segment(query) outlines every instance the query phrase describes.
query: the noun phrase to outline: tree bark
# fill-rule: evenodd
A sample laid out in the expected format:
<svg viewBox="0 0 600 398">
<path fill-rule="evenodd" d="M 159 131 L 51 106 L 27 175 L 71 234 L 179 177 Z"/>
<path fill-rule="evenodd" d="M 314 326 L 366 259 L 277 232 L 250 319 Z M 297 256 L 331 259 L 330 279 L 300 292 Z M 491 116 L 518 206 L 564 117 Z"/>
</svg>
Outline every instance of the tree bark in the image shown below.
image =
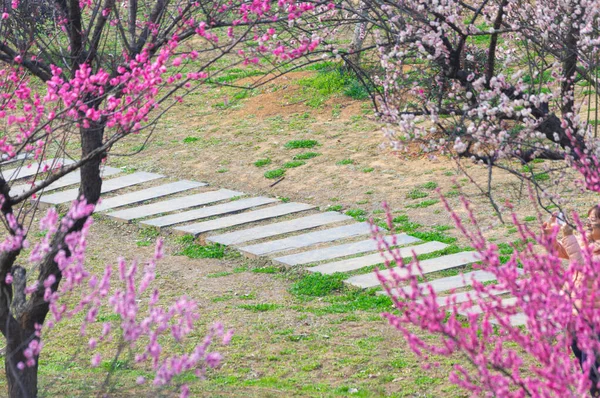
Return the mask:
<svg viewBox="0 0 600 398">
<path fill-rule="evenodd" d="M 9 398 L 36 398 L 37 392 L 38 356 L 34 357 L 35 365 L 31 367 L 26 367 L 22 370 L 18 369 L 18 364 L 21 362 L 25 364 L 27 360 L 23 353 L 32 339 L 38 339 L 35 335 L 35 324 L 42 325 L 49 311 L 49 304 L 44 298 L 45 289 L 44 282 L 53 274 L 55 278 L 55 282 L 52 287 L 52 292 L 57 290 L 62 277 L 58 264 L 54 260 L 55 255 L 61 250 L 67 250 L 64 241 L 65 237 L 70 233 L 81 230 L 86 220 L 81 218 L 67 231 L 56 234 L 51 244 L 52 248 L 42 261 L 39 268 L 38 287 L 32 294 L 20 313 L 8 315 L 3 331 L 7 341 L 7 347 L 5 363 Z M 100 153 L 83 165 L 80 170 L 81 174 L 80 197 L 84 199 L 89 203 L 97 203 L 100 197 L 102 182 L 100 175 L 100 168 L 104 153 Z M 81 145 L 81 154 L 83 158 L 100 147 L 103 143 L 104 125 L 100 122 L 80 129 Z M 17 320 L 12 316 L 16 314 Z"/>
<path fill-rule="evenodd" d="M 81 183 L 79 191 L 80 198 L 82 197 L 89 203 L 97 203 L 100 197 L 102 182 L 100 174 L 100 168 L 102 160 L 105 156 L 105 153 L 100 153 L 82 166 L 80 170 L 81 176 Z M 82 157 L 86 156 L 103 145 L 104 125 L 101 123 L 90 123 L 90 127 L 80 129 L 80 133 L 82 149 Z"/>
<path fill-rule="evenodd" d="M 354 29 L 353 38 L 350 47 L 351 54 L 348 57 L 348 61 L 351 63 L 350 68 L 358 68 L 360 65 L 360 58 L 364 40 L 366 36 L 367 22 L 365 21 L 365 17 L 367 10 L 367 5 L 365 1 L 361 1 L 359 5 L 358 12 L 362 20 L 356 23 Z"/>
<path fill-rule="evenodd" d="M 34 336 L 34 330 L 25 331 L 21 329 L 19 333 L 12 334 L 7 337 L 6 355 L 5 362 L 5 369 L 8 387 L 8 396 L 11 398 L 36 398 L 38 389 L 37 384 L 38 362 L 37 355 L 35 358 L 35 364 L 30 367 L 25 366 L 23 370 L 17 369 L 20 362 L 25 364 L 27 360 L 22 353 Z"/>
</svg>

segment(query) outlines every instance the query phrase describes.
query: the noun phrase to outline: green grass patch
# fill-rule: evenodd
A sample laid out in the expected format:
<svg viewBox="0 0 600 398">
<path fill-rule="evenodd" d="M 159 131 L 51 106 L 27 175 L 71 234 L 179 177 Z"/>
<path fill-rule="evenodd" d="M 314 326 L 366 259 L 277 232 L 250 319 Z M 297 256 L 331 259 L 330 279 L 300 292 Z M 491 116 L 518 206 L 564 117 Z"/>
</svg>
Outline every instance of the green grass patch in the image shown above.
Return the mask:
<svg viewBox="0 0 600 398">
<path fill-rule="evenodd" d="M 524 221 L 529 222 L 536 221 L 537 219 L 537 217 L 535 216 L 528 216 L 524 218 Z"/>
<path fill-rule="evenodd" d="M 223 76 L 219 76 L 218 78 L 214 79 L 214 82 L 223 83 L 231 83 L 237 80 L 244 78 L 261 75 L 265 73 L 257 70 L 242 69 L 238 68 L 232 68 L 227 70 Z"/>
<path fill-rule="evenodd" d="M 112 360 L 102 361 L 101 365 L 106 371 L 111 372 L 117 371 L 120 370 L 130 369 L 129 361 L 125 360 L 120 360 L 116 359 L 118 360 Z"/>
<path fill-rule="evenodd" d="M 431 190 L 436 189 L 438 186 L 439 185 L 435 182 L 428 182 L 422 185 L 421 184 L 421 188 Z"/>
<path fill-rule="evenodd" d="M 147 227 L 140 230 L 138 234 L 139 238 L 136 242 L 137 247 L 143 247 L 150 246 L 153 242 L 160 234 L 159 230 L 151 227 Z"/>
<path fill-rule="evenodd" d="M 515 249 L 509 244 L 505 243 L 499 243 L 498 245 L 497 243 L 498 249 L 498 251 L 500 255 L 512 255 Z"/>
<path fill-rule="evenodd" d="M 342 205 L 334 205 L 329 207 L 328 206 L 327 211 L 341 211 L 343 207 Z"/>
<path fill-rule="evenodd" d="M 538 174 L 534 174 L 533 176 L 533 180 L 536 181 L 546 181 L 550 180 L 550 177 L 548 173 L 540 173 Z"/>
<path fill-rule="evenodd" d="M 369 91 L 355 75 L 340 68 L 339 65 L 327 68 L 319 69 L 317 74 L 299 80 L 298 83 L 304 90 L 304 95 L 309 98 L 306 103 L 308 106 L 317 107 L 323 104 L 332 95 L 342 94 L 356 100 L 364 100 L 369 98 Z"/>
<path fill-rule="evenodd" d="M 322 96 L 329 96 L 336 93 L 340 93 L 344 90 L 345 80 L 343 74 L 339 73 L 337 68 L 332 71 L 323 70 L 316 74 L 299 80 L 297 82 L 300 86 L 310 88 L 314 90 Z"/>
<path fill-rule="evenodd" d="M 267 165 L 271 164 L 272 160 L 269 158 L 265 158 L 263 159 L 259 159 L 253 163 L 257 167 L 263 167 Z"/>
<path fill-rule="evenodd" d="M 363 311 L 376 312 L 379 318 L 379 313 L 386 311 L 390 311 L 393 307 L 392 299 L 385 295 L 376 295 L 376 289 L 369 289 L 367 290 L 353 290 L 341 295 L 330 296 L 325 299 L 329 305 L 319 308 L 310 308 L 306 310 L 317 315 L 338 314 L 349 313 L 353 314 L 357 311 Z"/>
<path fill-rule="evenodd" d="M 285 170 L 283 169 L 273 169 L 275 170 L 270 170 L 264 173 L 264 177 L 268 178 L 269 179 L 273 179 L 281 177 L 285 174 Z"/>
<path fill-rule="evenodd" d="M 270 303 L 260 303 L 258 304 L 243 304 L 238 306 L 238 308 L 244 309 L 253 312 L 263 312 L 275 310 L 281 308 L 281 305 Z"/>
<path fill-rule="evenodd" d="M 374 168 L 372 167 L 366 167 L 360 170 L 364 173 L 370 173 L 374 171 Z"/>
<path fill-rule="evenodd" d="M 453 229 L 453 227 L 446 225 L 436 225 L 432 227 L 432 228 L 437 231 L 442 232 L 452 229 Z"/>
<path fill-rule="evenodd" d="M 429 199 L 416 204 L 409 204 L 405 206 L 408 208 L 425 208 L 436 204 L 439 203 L 439 200 L 435 199 Z"/>
<path fill-rule="evenodd" d="M 408 217 L 407 215 L 401 215 L 396 217 L 392 220 L 398 230 L 408 233 L 412 233 L 416 231 L 418 229 L 422 227 L 422 225 L 417 223 L 411 222 Z"/>
<path fill-rule="evenodd" d="M 456 242 L 457 238 L 450 237 L 438 231 L 430 231 L 426 232 L 422 231 L 415 231 L 410 233 L 411 235 L 424 241 L 438 241 L 444 243 L 450 244 Z"/>
<path fill-rule="evenodd" d="M 354 160 L 350 159 L 343 159 L 337 162 L 336 161 L 336 165 L 347 165 L 354 164 Z"/>
<path fill-rule="evenodd" d="M 294 156 L 293 159 L 296 160 L 306 160 L 314 158 L 318 156 L 320 156 L 320 154 L 315 152 L 306 152 Z"/>
<path fill-rule="evenodd" d="M 288 142 L 283 146 L 287 149 L 309 148 L 312 148 L 320 144 L 315 140 L 293 140 Z"/>
<path fill-rule="evenodd" d="M 306 164 L 306 162 L 301 160 L 292 160 L 294 161 L 285 162 L 287 163 L 283 164 L 283 168 L 294 168 L 299 167 Z"/>
<path fill-rule="evenodd" d="M 194 243 L 192 236 L 192 241 L 185 243 L 184 248 L 176 255 L 184 255 L 190 258 L 223 258 L 225 255 L 225 246 L 218 244 L 212 244 L 204 246 L 199 244 Z"/>
<path fill-rule="evenodd" d="M 269 266 L 267 267 L 256 268 L 252 269 L 253 274 L 254 273 L 270 274 L 274 274 L 280 272 L 280 269 L 277 267 L 273 266 Z"/>
<path fill-rule="evenodd" d="M 319 71 L 323 71 L 332 70 L 339 67 L 339 64 L 335 62 L 331 61 L 321 61 L 323 62 L 318 62 L 310 64 L 302 69 L 307 70 Z"/>
<path fill-rule="evenodd" d="M 213 137 L 207 138 L 201 137 L 189 136 L 185 138 L 184 138 L 182 142 L 186 144 L 195 144 L 195 146 L 202 148 L 204 148 L 217 145 L 221 143 L 221 139 Z"/>
<path fill-rule="evenodd" d="M 347 84 L 343 92 L 344 95 L 356 100 L 365 100 L 370 97 L 369 93 L 365 86 L 359 81 L 355 79 L 351 79 Z"/>
<path fill-rule="evenodd" d="M 233 274 L 231 272 L 223 271 L 221 272 L 220 272 L 208 274 L 207 275 L 208 278 L 216 278 L 228 276 Z"/>
<path fill-rule="evenodd" d="M 399 358 L 390 362 L 390 366 L 397 369 L 402 369 L 408 367 L 409 365 L 408 361 L 407 361 L 403 358 Z"/>
<path fill-rule="evenodd" d="M 407 193 L 406 198 L 411 199 L 418 199 L 427 197 L 430 195 L 426 192 L 422 191 L 418 189 L 414 189 Z"/>
<path fill-rule="evenodd" d="M 321 297 L 340 291 L 344 287 L 343 280 L 347 278 L 347 276 L 341 273 L 336 273 L 332 275 L 324 275 L 320 273 L 311 273 L 302 276 L 301 279 L 293 284 L 290 289 L 290 293 L 296 296 Z"/>
<path fill-rule="evenodd" d="M 198 137 L 189 136 L 183 139 L 183 143 L 193 143 L 198 141 L 201 139 Z"/>
<path fill-rule="evenodd" d="M 346 211 L 345 214 L 352 217 L 356 219 L 360 219 L 362 222 L 365 218 L 363 217 L 367 214 L 365 210 L 359 209 L 350 209 Z"/>
</svg>

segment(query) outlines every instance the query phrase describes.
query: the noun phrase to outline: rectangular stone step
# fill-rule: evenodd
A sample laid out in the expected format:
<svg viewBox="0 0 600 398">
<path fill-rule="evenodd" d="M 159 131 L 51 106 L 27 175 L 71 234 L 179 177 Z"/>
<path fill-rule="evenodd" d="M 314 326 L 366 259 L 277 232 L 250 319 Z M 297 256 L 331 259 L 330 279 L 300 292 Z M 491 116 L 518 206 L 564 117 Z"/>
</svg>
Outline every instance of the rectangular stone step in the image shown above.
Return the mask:
<svg viewBox="0 0 600 398">
<path fill-rule="evenodd" d="M 437 279 L 433 281 L 420 283 L 418 286 L 425 289 L 427 285 L 431 285 L 436 293 L 462 288 L 470 285 L 473 280 L 483 283 L 496 280 L 494 273 L 482 270 L 478 270 L 463 274 Z M 408 286 L 401 289 L 409 294 L 412 290 L 411 287 Z M 517 272 L 522 276 L 523 272 L 520 268 Z M 387 294 L 387 292 L 383 291 L 376 294 Z M 467 283 L 463 282 L 463 278 Z"/>
<path fill-rule="evenodd" d="M 51 168 L 56 169 L 58 164 L 62 166 L 69 165 L 74 163 L 74 161 L 69 159 L 48 159 L 39 163 L 34 163 L 30 165 L 25 165 L 15 168 L 1 171 L 3 177 L 7 182 L 23 178 L 31 177 L 32 176 L 43 170 L 44 166 L 49 165 Z"/>
<path fill-rule="evenodd" d="M 473 306 L 459 310 L 458 313 L 462 315 L 475 314 L 479 314 L 483 312 L 482 306 L 478 305 L 473 305 Z M 517 303 L 517 298 L 515 297 L 510 297 L 501 300 L 502 306 L 513 306 Z"/>
<path fill-rule="evenodd" d="M 11 159 L 8 159 L 9 156 L 5 153 L 0 156 L 0 165 L 3 166 L 7 165 L 28 159 L 33 157 L 34 156 L 30 153 L 22 153 L 16 156 Z"/>
<path fill-rule="evenodd" d="M 444 256 L 443 256 L 432 259 L 424 260 L 419 263 L 422 269 L 423 274 L 426 274 L 457 267 L 478 261 L 477 252 L 464 252 Z M 368 288 L 378 286 L 380 285 L 376 272 L 366 274 L 353 276 L 345 281 L 347 283 L 362 288 Z M 408 276 L 408 270 L 404 268 L 395 267 L 395 272 L 402 277 Z M 389 279 L 392 270 L 385 269 L 379 273 Z M 415 267 L 414 272 L 418 272 Z"/>
<path fill-rule="evenodd" d="M 163 178 L 165 176 L 159 174 L 143 172 L 137 172 L 135 173 L 103 181 L 101 192 L 106 193 L 130 186 L 154 180 L 159 178 Z M 57 204 L 66 203 L 77 199 L 78 193 L 78 188 L 75 188 L 48 195 L 41 196 L 40 202 L 50 204 Z"/>
<path fill-rule="evenodd" d="M 46 192 L 72 185 L 80 183 L 81 179 L 79 169 L 72 172 L 62 177 L 45 188 L 42 192 Z M 32 188 L 31 184 L 22 184 L 11 187 L 11 196 L 18 196 Z M 121 171 L 120 169 L 106 166 L 102 170 L 102 177 L 106 177 L 120 173 Z M 44 181 L 38 181 L 36 185 L 42 182 Z"/>
<path fill-rule="evenodd" d="M 183 180 L 175 182 L 128 193 L 114 197 L 105 199 L 95 208 L 97 212 L 109 210 L 110 209 L 161 197 L 199 187 L 205 186 L 208 184 L 191 181 Z"/>
<path fill-rule="evenodd" d="M 313 228 L 331 223 L 345 221 L 352 219 L 352 217 L 336 212 L 331 211 L 295 219 L 232 232 L 207 238 L 207 242 L 217 243 L 225 245 L 235 245 L 250 241 L 302 230 Z"/>
<path fill-rule="evenodd" d="M 521 326 L 525 325 L 527 321 L 527 316 L 523 313 L 516 313 L 518 314 L 511 315 L 509 318 L 511 326 Z M 495 324 L 499 324 L 498 320 L 494 318 L 490 319 L 490 323 Z"/>
<path fill-rule="evenodd" d="M 129 221 L 135 219 L 139 219 L 155 215 L 204 205 L 244 195 L 244 193 L 225 189 L 218 190 L 181 197 L 159 202 L 107 213 L 107 216 L 123 221 Z"/>
<path fill-rule="evenodd" d="M 141 222 L 141 225 L 149 227 L 157 227 L 159 228 L 185 222 L 234 212 L 243 210 L 275 202 L 278 199 L 263 197 L 251 197 L 253 198 L 242 199 L 218 205 L 210 206 L 198 209 L 151 219 Z"/>
<path fill-rule="evenodd" d="M 385 258 L 378 252 L 370 255 L 327 263 L 314 267 L 307 268 L 308 271 L 317 272 L 324 274 L 332 274 L 338 272 L 346 272 L 353 271 L 358 269 L 383 263 Z M 440 242 L 428 242 L 421 245 L 399 248 L 401 257 L 407 257 L 411 256 L 413 251 L 418 255 L 432 252 L 444 249 L 447 245 Z M 392 259 L 392 256 L 388 253 L 384 253 L 386 258 Z"/>
<path fill-rule="evenodd" d="M 450 297 L 454 297 L 456 305 L 461 303 L 468 302 L 470 298 L 474 301 L 478 300 L 478 298 L 473 290 L 468 290 L 470 291 L 455 293 L 456 294 L 451 294 L 447 296 L 436 296 L 436 300 L 437 304 L 441 306 L 445 306 L 448 298 Z M 509 290 L 505 289 L 504 290 L 494 291 L 492 292 L 494 296 L 505 294 L 509 292 Z M 416 301 L 422 303 L 421 299 Z M 488 295 L 484 297 L 490 297 Z"/>
<path fill-rule="evenodd" d="M 512 326 L 518 326 L 526 324 L 526 317 L 524 313 L 518 313 L 513 315 L 509 316 L 509 321 Z M 481 314 L 484 310 L 478 305 L 474 305 L 474 306 L 464 309 L 459 310 L 458 313 L 465 316 L 472 314 Z M 517 297 L 510 297 L 502 300 L 501 302 L 502 306 L 514 306 L 517 302 Z M 493 324 L 499 324 L 498 320 L 494 316 L 489 320 Z"/>
<path fill-rule="evenodd" d="M 249 223 L 281 216 L 308 210 L 316 206 L 300 203 L 285 203 L 277 206 L 238 214 L 213 220 L 176 227 L 174 230 L 189 234 L 198 235 L 202 233 L 225 228 Z"/>
<path fill-rule="evenodd" d="M 258 256 L 305 247 L 320 243 L 324 243 L 356 236 L 369 234 L 371 231 L 368 223 L 356 223 L 325 230 L 318 231 L 267 242 L 261 243 L 240 248 L 241 252 L 249 256 Z"/>
<path fill-rule="evenodd" d="M 378 250 L 377 243 L 373 238 L 366 240 L 314 250 L 304 252 L 275 258 L 273 261 L 286 265 L 291 266 L 311 263 L 328 260 L 336 258 Z M 421 240 L 405 234 L 400 234 L 396 236 L 396 245 L 403 245 L 418 242 Z M 384 240 L 390 244 L 394 241 L 392 236 L 388 236 Z"/>
</svg>

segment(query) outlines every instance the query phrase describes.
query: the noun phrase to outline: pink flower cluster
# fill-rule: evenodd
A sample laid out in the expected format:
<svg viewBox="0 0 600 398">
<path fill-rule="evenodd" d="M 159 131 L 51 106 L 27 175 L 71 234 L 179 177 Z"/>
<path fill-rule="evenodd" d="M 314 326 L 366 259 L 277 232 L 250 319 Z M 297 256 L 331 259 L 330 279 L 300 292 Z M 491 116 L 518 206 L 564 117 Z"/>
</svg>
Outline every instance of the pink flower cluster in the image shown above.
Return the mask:
<svg viewBox="0 0 600 398">
<path fill-rule="evenodd" d="M 579 345 L 587 353 L 600 352 L 600 345 L 596 331 L 600 329 L 600 313 L 594 303 L 600 287 L 600 261 L 593 257 L 591 244 L 585 243 L 583 264 L 572 262 L 565 268 L 554 243 L 559 232 L 556 226 L 550 235 L 542 235 L 539 230 L 530 228 L 513 214 L 513 220 L 520 238 L 510 254 L 503 254 L 497 245 L 486 241 L 468 201 L 463 198 L 463 203 L 468 219 L 468 224 L 442 199 L 458 229 L 468 240 L 478 254 L 479 261 L 472 269 L 489 272 L 496 281 L 489 285 L 470 278 L 463 281 L 471 290 L 466 301 L 457 301 L 458 296 L 452 293 L 440 298 L 428 283 L 418 283 L 424 272 L 415 256 L 411 262 L 405 263 L 397 250 L 387 243 L 379 232 L 375 235 L 381 251 L 389 254 L 386 265 L 390 270 L 389 276 L 377 271 L 380 282 L 392 299 L 397 311 L 383 314 L 390 324 L 401 332 L 414 353 L 425 360 L 426 368 L 438 362 L 431 356 L 450 356 L 461 354 L 466 361 L 454 365 L 449 380 L 477 396 L 490 395 L 506 397 L 539 396 L 585 396 L 591 386 L 586 372 L 582 373 L 569 347 L 575 335 Z M 577 274 L 585 274 L 585 280 L 593 281 L 592 285 L 577 286 L 573 282 Z M 526 327 L 514 326 L 511 322 L 517 315 L 526 319 Z M 588 371 L 593 364 L 594 355 L 589 355 L 583 369 Z M 573 217 L 581 232 L 583 227 L 574 213 Z M 426 335 L 415 332 L 413 326 L 425 331 Z M 391 217 L 388 213 L 388 221 L 391 226 Z M 434 340 L 427 336 L 437 336 Z"/>
<path fill-rule="evenodd" d="M 27 361 L 18 365 L 21 369 L 35 365 L 42 348 L 42 333 L 54 328 L 58 323 L 81 313 L 85 315 L 79 331 L 88 338 L 92 366 L 98 366 L 103 358 L 97 351 L 102 343 L 122 340 L 124 345 L 136 351 L 135 363 L 148 363 L 155 372 L 154 386 L 163 386 L 169 384 L 173 378 L 183 372 L 194 371 L 198 377 L 202 377 L 206 367 L 217 367 L 221 361 L 221 355 L 208 350 L 216 338 L 220 336 L 222 344 L 229 344 L 233 331 L 225 331 L 221 324 L 215 324 L 203 340 L 188 353 L 176 354 L 164 348 L 165 338 L 170 337 L 174 343 L 182 343 L 195 330 L 200 314 L 197 303 L 184 295 L 167 307 L 159 299 L 159 292 L 156 288 L 148 294 L 149 289 L 156 276 L 156 265 L 163 256 L 163 242 L 159 238 L 153 258 L 145 264 L 141 273 L 137 262 L 133 261 L 129 267 L 123 257 L 118 260 L 116 280 L 111 266 L 107 264 L 101 277 L 94 275 L 86 269 L 86 251 L 88 235 L 94 218 L 89 217 L 94 207 L 82 201 L 75 201 L 66 216 L 59 221 L 57 211 L 52 207 L 40 221 L 40 229 L 48 231 L 41 241 L 33 248 L 30 260 L 37 262 L 48 252 L 50 239 L 57 233 L 66 232 L 77 220 L 86 219 L 83 228 L 77 232 L 68 233 L 64 240 L 66 247 L 54 257 L 62 273 L 61 285 L 57 288 L 54 274 L 43 282 L 44 299 L 49 302 L 51 316 L 39 330 L 37 339 L 32 340 L 23 353 Z M 117 315 L 119 321 L 98 324 L 98 316 L 107 312 Z M 65 299 L 80 296 L 74 305 L 67 305 Z M 34 285 L 25 290 L 27 295 L 33 293 L 38 287 Z M 182 386 L 182 396 L 186 396 L 187 386 Z"/>
</svg>

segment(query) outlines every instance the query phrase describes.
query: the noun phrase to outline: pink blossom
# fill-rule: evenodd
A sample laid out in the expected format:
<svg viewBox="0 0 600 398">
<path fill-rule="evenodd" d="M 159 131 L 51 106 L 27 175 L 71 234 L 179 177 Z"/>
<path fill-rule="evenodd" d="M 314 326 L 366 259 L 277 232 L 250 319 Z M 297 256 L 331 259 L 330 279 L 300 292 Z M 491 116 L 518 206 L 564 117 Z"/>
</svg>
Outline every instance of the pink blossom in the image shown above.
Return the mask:
<svg viewBox="0 0 600 398">
<path fill-rule="evenodd" d="M 101 361 L 101 356 L 100 354 L 96 354 L 92 357 L 91 362 L 92 367 L 98 367 Z"/>
</svg>

